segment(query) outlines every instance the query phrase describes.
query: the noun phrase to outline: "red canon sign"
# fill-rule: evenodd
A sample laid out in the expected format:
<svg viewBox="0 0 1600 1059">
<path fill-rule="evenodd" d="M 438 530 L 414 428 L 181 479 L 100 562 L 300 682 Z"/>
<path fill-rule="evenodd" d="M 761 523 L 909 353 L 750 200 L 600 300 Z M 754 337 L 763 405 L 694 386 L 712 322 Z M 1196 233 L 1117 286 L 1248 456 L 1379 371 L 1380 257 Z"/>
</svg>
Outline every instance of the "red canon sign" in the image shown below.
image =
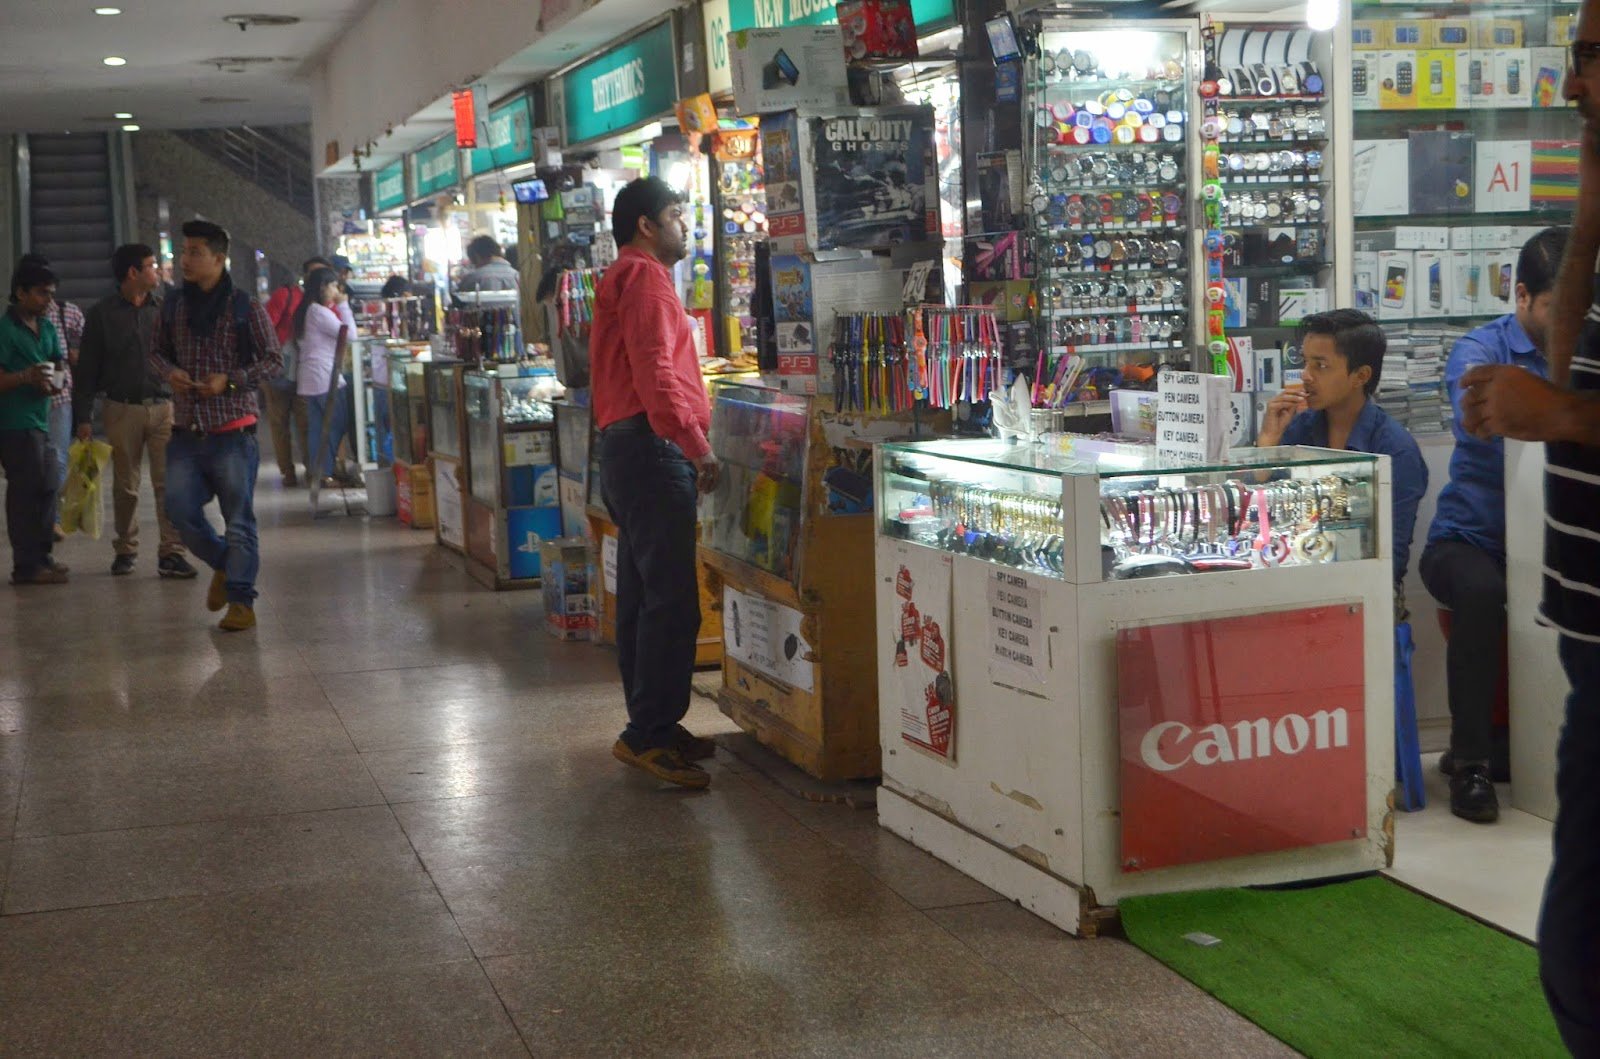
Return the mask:
<svg viewBox="0 0 1600 1059">
<path fill-rule="evenodd" d="M 1365 698 L 1363 616 L 1359 606 L 1331 605 L 1217 620 L 1177 622 L 1118 630 L 1122 864 L 1127 872 L 1354 839 L 1366 834 Z"/>
</svg>

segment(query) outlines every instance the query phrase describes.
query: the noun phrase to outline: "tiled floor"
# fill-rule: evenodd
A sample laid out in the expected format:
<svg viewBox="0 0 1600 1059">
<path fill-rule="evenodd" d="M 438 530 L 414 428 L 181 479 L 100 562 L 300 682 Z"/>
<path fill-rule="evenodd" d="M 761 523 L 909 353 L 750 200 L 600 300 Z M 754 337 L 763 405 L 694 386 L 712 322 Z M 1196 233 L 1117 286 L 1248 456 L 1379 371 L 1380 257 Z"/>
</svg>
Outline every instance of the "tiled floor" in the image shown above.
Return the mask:
<svg viewBox="0 0 1600 1059">
<path fill-rule="evenodd" d="M 1437 771 L 1438 754 L 1424 757 L 1427 806 L 1417 813 L 1396 813 L 1396 863 L 1387 874 L 1413 888 L 1530 942 L 1534 940 L 1540 902 L 1552 859 L 1551 822 L 1511 809 L 1510 785 L 1497 785 L 1502 819 L 1489 826 L 1458 819 L 1449 812 L 1449 779 Z"/>
<path fill-rule="evenodd" d="M 537 594 L 490 594 L 424 535 L 383 520 L 308 520 L 303 493 L 284 494 L 269 470 L 261 488 L 264 564 L 257 631 L 223 637 L 201 604 L 205 585 L 158 582 L 149 553 L 133 578 L 109 577 L 109 543 L 72 540 L 59 553 L 76 571 L 69 587 L 0 592 L 0 1054 L 554 1055 L 1269 1056 L 1293 1053 L 1122 941 L 1076 941 L 876 827 L 871 813 L 799 803 L 735 761 L 718 756 L 709 793 L 662 790 L 609 755 L 621 713 L 612 653 L 586 644 L 557 644 L 542 633 Z M 712 735 L 732 726 L 700 700 L 689 723 Z"/>
</svg>

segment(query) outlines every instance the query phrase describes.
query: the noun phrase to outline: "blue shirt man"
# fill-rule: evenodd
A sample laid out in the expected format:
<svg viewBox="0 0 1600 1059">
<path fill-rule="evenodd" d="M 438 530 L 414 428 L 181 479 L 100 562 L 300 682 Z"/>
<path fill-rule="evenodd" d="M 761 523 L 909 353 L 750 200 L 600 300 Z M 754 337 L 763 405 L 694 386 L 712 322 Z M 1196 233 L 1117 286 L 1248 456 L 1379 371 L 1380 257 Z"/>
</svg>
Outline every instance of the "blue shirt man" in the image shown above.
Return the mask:
<svg viewBox="0 0 1600 1059">
<path fill-rule="evenodd" d="M 1455 449 L 1450 462 L 1450 480 L 1442 491 L 1418 570 L 1428 591 L 1450 614 L 1446 667 L 1452 722 L 1451 747 L 1439 765 L 1451 778 L 1451 807 L 1457 817 L 1486 824 L 1499 818 L 1493 781 L 1509 779 L 1509 740 L 1504 729 L 1496 733 L 1492 717 L 1505 678 L 1506 620 L 1505 488 L 1502 439 L 1476 435 L 1467 430 L 1463 376 L 1484 367 L 1518 367 L 1543 380 L 1549 373 L 1544 353 L 1554 282 L 1567 242 L 1563 228 L 1541 231 L 1522 248 L 1516 268 L 1516 310 L 1473 331 L 1455 344 L 1446 367 L 1446 380 L 1454 414 Z"/>
<path fill-rule="evenodd" d="M 1309 315 L 1301 324 L 1301 348 L 1305 363 L 1301 390 L 1287 389 L 1268 404 L 1257 439 L 1258 446 L 1307 445 L 1390 456 L 1391 463 L 1392 551 L 1394 578 L 1397 586 L 1405 577 L 1417 509 L 1427 487 L 1428 473 L 1414 438 L 1371 399 L 1377 389 L 1387 344 L 1383 331 L 1366 315 L 1351 308 Z"/>
</svg>

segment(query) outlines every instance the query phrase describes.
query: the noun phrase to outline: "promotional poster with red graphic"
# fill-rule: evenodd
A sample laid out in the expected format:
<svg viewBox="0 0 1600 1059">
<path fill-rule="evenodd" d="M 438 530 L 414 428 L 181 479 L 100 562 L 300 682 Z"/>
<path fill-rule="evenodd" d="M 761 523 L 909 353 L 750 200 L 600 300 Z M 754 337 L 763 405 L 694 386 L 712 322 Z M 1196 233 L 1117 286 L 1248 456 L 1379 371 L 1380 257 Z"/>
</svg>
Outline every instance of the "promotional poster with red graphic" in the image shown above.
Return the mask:
<svg viewBox="0 0 1600 1059">
<path fill-rule="evenodd" d="M 882 703 L 882 708 L 898 710 L 903 740 L 946 761 L 954 761 L 955 697 L 951 666 L 952 567 L 948 555 L 917 563 L 919 574 L 913 575 L 903 555 L 895 577 L 895 607 L 879 619 L 889 624 L 889 636 L 880 638 L 880 643 L 893 644 L 893 657 L 880 660 L 893 693 L 893 700 Z"/>
<path fill-rule="evenodd" d="M 1339 604 L 1204 621 L 1183 621 L 1117 629 L 1122 870 L 1132 872 L 1357 839 L 1367 832 L 1364 643 L 1363 611 L 1359 605 Z"/>
</svg>

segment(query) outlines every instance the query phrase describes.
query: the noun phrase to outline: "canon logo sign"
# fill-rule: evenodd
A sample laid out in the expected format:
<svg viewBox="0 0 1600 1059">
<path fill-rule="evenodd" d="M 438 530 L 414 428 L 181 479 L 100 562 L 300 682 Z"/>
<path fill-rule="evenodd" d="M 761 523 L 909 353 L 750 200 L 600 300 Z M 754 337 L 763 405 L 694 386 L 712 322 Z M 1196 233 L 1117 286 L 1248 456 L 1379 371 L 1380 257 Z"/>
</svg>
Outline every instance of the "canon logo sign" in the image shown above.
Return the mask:
<svg viewBox="0 0 1600 1059">
<path fill-rule="evenodd" d="M 1180 722 L 1168 721 L 1152 726 L 1140 742 L 1140 757 L 1149 768 L 1162 772 L 1171 772 L 1189 765 L 1207 766 L 1269 757 L 1275 754 L 1291 756 L 1305 752 L 1342 748 L 1349 745 L 1349 718 L 1346 710 L 1341 708 L 1330 711 L 1322 710 L 1307 716 L 1288 714 L 1274 721 L 1267 719 L 1241 721 L 1231 725 L 1213 724 L 1194 729 Z M 1163 754 L 1162 741 L 1170 735 L 1168 746 Z"/>
</svg>

